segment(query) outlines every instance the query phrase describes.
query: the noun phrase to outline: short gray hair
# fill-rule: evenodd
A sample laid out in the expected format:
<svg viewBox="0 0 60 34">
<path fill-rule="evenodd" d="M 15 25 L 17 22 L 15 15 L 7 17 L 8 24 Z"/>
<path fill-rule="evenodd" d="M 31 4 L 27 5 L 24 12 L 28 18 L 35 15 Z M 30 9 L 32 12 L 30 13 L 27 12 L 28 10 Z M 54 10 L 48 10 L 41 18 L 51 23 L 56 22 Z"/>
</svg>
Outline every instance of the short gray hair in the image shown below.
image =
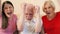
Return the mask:
<svg viewBox="0 0 60 34">
<path fill-rule="evenodd" d="M 45 1 L 43 8 L 48 2 L 54 9 L 55 7 L 55 5 L 53 1 L 49 0 L 50 1 Z"/>
</svg>

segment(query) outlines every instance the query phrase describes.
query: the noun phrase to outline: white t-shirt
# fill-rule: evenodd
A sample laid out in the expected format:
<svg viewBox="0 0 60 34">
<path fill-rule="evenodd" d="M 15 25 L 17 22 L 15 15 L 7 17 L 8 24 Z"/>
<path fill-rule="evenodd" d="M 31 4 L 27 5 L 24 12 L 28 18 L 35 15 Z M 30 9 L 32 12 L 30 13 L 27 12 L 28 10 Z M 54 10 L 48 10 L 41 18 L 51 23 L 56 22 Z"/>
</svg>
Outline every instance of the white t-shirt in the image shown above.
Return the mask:
<svg viewBox="0 0 60 34">
<path fill-rule="evenodd" d="M 33 19 L 30 21 L 25 20 L 24 23 L 23 31 L 19 33 L 22 34 L 36 34 L 35 29 L 36 24 L 36 20 Z M 39 23 L 37 23 L 38 27 L 37 26 L 38 30 L 41 30 L 42 24 L 41 19 Z"/>
<path fill-rule="evenodd" d="M 35 32 L 34 33 L 35 28 L 34 30 L 35 24 L 34 20 L 29 21 L 25 20 L 24 23 L 23 32 L 22 30 L 21 34 L 34 34 Z"/>
</svg>

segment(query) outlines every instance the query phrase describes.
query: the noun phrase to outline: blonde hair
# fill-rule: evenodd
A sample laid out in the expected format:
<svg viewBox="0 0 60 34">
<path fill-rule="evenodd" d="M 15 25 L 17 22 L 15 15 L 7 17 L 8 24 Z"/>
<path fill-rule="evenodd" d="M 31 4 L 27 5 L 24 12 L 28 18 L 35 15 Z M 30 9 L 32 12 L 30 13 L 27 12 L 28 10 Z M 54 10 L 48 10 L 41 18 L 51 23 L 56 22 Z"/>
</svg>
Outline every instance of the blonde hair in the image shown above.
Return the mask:
<svg viewBox="0 0 60 34">
<path fill-rule="evenodd" d="M 46 0 L 43 6 L 44 7 L 48 2 L 54 9 L 55 7 L 55 5 L 53 1 L 49 0 L 47 2 Z"/>
</svg>

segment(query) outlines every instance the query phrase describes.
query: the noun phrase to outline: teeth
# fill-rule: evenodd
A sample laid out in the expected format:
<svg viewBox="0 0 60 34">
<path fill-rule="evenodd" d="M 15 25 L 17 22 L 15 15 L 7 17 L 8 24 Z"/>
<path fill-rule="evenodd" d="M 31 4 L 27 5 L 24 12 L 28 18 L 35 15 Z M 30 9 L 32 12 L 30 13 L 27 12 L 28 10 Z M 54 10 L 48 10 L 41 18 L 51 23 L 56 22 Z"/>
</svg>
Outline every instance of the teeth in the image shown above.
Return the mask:
<svg viewBox="0 0 60 34">
<path fill-rule="evenodd" d="M 8 14 L 12 14 L 12 12 L 8 12 L 10 13 L 6 13 Z"/>
</svg>

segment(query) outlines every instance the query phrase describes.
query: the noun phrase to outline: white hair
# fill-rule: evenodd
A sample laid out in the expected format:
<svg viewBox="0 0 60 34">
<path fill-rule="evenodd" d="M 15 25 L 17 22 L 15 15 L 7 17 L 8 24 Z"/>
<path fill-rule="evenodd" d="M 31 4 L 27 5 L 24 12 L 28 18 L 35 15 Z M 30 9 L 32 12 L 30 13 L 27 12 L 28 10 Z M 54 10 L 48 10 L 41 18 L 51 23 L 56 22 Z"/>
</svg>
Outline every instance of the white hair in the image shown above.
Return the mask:
<svg viewBox="0 0 60 34">
<path fill-rule="evenodd" d="M 44 6 L 48 3 L 54 8 L 55 8 L 55 5 L 53 1 L 49 0 L 50 1 L 45 1 Z"/>
</svg>

